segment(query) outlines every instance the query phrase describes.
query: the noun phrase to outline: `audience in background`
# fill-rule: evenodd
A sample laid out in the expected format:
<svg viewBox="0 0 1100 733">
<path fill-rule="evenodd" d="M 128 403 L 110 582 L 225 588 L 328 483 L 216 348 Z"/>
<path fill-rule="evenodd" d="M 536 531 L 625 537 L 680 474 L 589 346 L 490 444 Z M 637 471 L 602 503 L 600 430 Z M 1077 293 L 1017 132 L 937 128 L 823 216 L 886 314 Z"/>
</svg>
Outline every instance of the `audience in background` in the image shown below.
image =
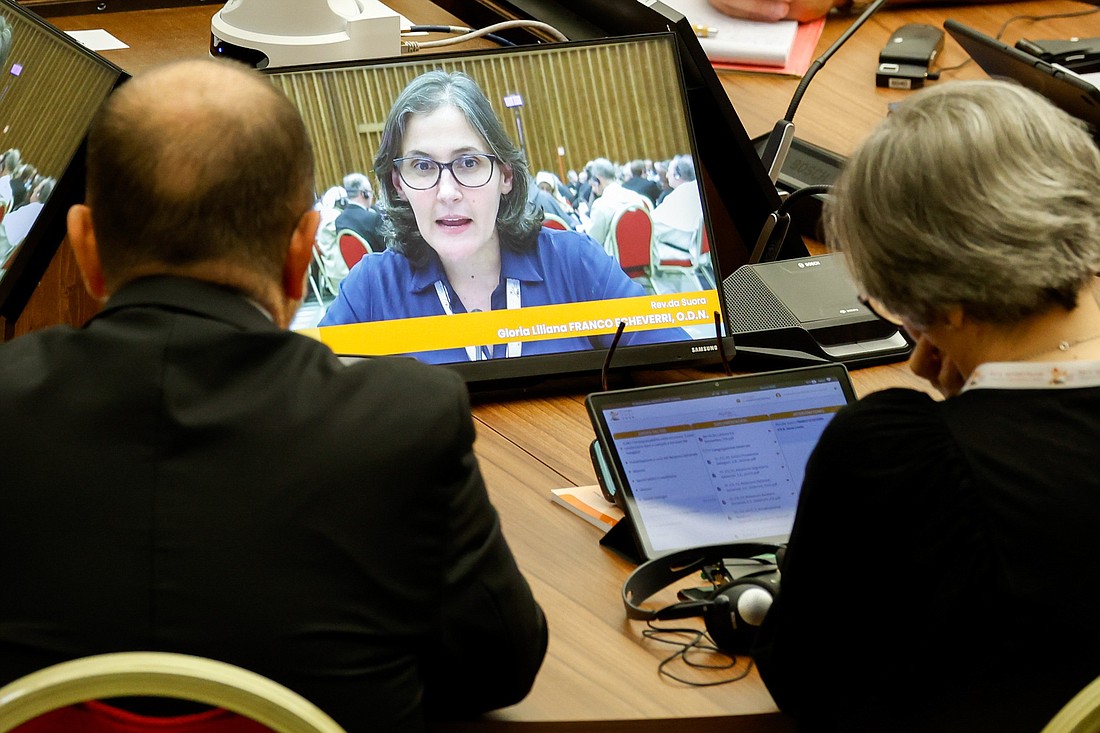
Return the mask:
<svg viewBox="0 0 1100 733">
<path fill-rule="evenodd" d="M 529 189 L 529 203 L 569 229 L 574 229 L 579 222 L 571 207 L 558 192 L 556 176 L 547 171 L 540 171 L 536 176 Z"/>
<path fill-rule="evenodd" d="M 24 205 L 28 202 L 30 195 L 36 184 L 36 179 L 39 178 L 37 169 L 32 165 L 28 163 L 23 163 L 16 170 L 12 176 L 10 183 L 13 195 L 13 201 L 12 210 L 16 209 Z"/>
<path fill-rule="evenodd" d="M 2 223 L 8 243 L 9 251 L 13 250 L 21 244 L 41 212 L 44 203 L 49 197 L 53 190 L 55 183 L 54 179 L 46 177 L 39 180 L 32 191 L 28 202 L 5 215 Z M 0 263 L 6 256 L 6 252 L 0 251 Z"/>
<path fill-rule="evenodd" d="M 22 163 L 20 151 L 16 149 L 9 149 L 0 154 L 0 213 L 9 211 L 13 208 L 14 198 L 12 179 L 13 175 Z"/>
<path fill-rule="evenodd" d="M 659 193 L 656 202 L 658 205 L 662 202 L 663 198 L 671 192 L 671 188 L 668 183 L 668 169 L 671 161 L 658 160 L 654 164 L 654 176 L 659 188 Z"/>
<path fill-rule="evenodd" d="M 343 187 L 346 192 L 346 205 L 335 221 L 337 237 L 342 230 L 352 230 L 364 239 L 371 251 L 380 252 L 386 246 L 382 231 L 382 216 L 374 207 L 374 195 L 369 179 L 363 173 L 351 173 L 343 178 Z"/>
<path fill-rule="evenodd" d="M 341 186 L 333 186 L 325 191 L 315 206 L 319 213 L 319 224 L 316 237 L 316 243 L 322 270 L 323 280 L 329 294 L 335 295 L 338 291 L 339 284 L 348 273 L 349 269 L 340 251 L 337 238 L 336 220 L 346 207 L 347 199 L 347 191 Z"/>
<path fill-rule="evenodd" d="M 683 258 L 684 252 L 690 252 L 700 236 L 703 217 L 701 194 L 696 181 L 694 165 L 690 155 L 681 155 L 672 159 L 668 169 L 668 180 L 671 188 L 670 192 L 652 212 L 654 235 L 659 247 L 668 247 L 676 251 L 665 253 L 668 259 Z"/>
<path fill-rule="evenodd" d="M 903 325 L 915 342 L 911 367 L 947 398 L 938 402 L 923 391 L 892 389 L 868 395 L 835 415 L 812 453 L 782 571 L 781 590 L 765 621 L 756 658 L 763 678 L 780 708 L 796 716 L 806 731 L 1035 732 L 1100 671 L 1100 542 L 1094 519 L 1100 515 L 1100 319 L 1095 276 L 1100 265 L 1100 153 L 1083 124 L 1035 93 L 1004 81 L 944 82 L 909 97 L 875 130 L 850 159 L 825 210 L 827 240 L 844 251 L 855 281 L 880 314 Z"/>
<path fill-rule="evenodd" d="M 597 158 L 587 167 L 593 193 L 596 197 L 591 206 L 588 233 L 596 242 L 601 244 L 610 254 L 615 255 L 610 236 L 612 223 L 617 213 L 629 206 L 638 206 L 650 210 L 653 204 L 645 196 L 625 188 L 618 180 L 617 167 L 606 158 Z"/>
<path fill-rule="evenodd" d="M 645 162 L 641 160 L 633 160 L 624 167 L 624 179 L 622 184 L 625 188 L 645 196 L 646 196 L 654 206 L 660 193 L 660 186 L 648 177 Z"/>
</svg>

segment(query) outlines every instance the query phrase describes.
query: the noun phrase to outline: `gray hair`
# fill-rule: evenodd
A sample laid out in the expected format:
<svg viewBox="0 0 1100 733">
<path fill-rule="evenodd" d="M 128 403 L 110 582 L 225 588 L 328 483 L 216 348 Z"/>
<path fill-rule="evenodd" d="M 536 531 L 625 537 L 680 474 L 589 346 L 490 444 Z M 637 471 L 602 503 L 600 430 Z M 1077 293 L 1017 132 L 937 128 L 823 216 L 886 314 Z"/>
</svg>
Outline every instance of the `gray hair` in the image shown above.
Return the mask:
<svg viewBox="0 0 1100 733">
<path fill-rule="evenodd" d="M 1100 152 L 1082 124 L 1035 93 L 1005 81 L 973 81 L 942 84 L 923 90 L 898 107 L 862 144 L 842 173 L 825 209 L 826 238 L 834 249 L 846 252 L 851 271 L 866 293 L 919 326 L 940 322 L 950 307 L 960 305 L 969 316 L 989 322 L 1013 323 L 1057 305 L 1074 308 L 1078 291 L 1100 264 Z"/>
<path fill-rule="evenodd" d="M 692 181 L 696 179 L 695 166 L 692 158 L 689 154 L 675 156 L 669 167 L 676 177 L 684 181 Z"/>
<path fill-rule="evenodd" d="M 619 170 L 611 161 L 605 158 L 596 158 L 589 164 L 588 169 L 590 177 L 596 177 L 605 182 L 615 181 L 619 179 Z"/>
<path fill-rule="evenodd" d="M 365 196 L 370 196 L 373 192 L 371 184 L 367 176 L 361 173 L 350 173 L 343 178 L 342 183 L 348 197 L 353 198 L 357 196 L 361 193 Z"/>
<path fill-rule="evenodd" d="M 437 71 L 425 73 L 413 79 L 396 98 L 385 123 L 382 138 L 374 162 L 374 169 L 379 183 L 381 207 L 389 217 L 384 229 L 390 247 L 404 254 L 415 267 L 427 262 L 429 246 L 420 234 L 410 203 L 398 197 L 392 178 L 395 157 L 399 157 L 409 118 L 414 114 L 428 114 L 449 104 L 462 112 L 469 123 L 486 141 L 499 166 L 509 166 L 512 171 L 512 190 L 502 196 L 497 216 L 497 229 L 502 244 L 520 252 L 536 247 L 541 221 L 534 208 L 528 206 L 529 170 L 523 154 L 510 138 L 482 90 L 470 76 L 461 72 Z"/>
</svg>

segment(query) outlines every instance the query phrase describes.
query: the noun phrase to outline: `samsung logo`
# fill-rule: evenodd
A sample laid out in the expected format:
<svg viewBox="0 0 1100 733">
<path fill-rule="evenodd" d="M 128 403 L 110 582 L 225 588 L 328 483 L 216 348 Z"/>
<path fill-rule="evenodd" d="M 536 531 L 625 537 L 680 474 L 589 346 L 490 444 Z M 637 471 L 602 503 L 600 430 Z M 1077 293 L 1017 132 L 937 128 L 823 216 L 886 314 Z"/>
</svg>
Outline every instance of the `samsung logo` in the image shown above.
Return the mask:
<svg viewBox="0 0 1100 733">
<path fill-rule="evenodd" d="M 715 343 L 711 345 L 703 346 L 694 346 L 690 349 L 692 353 L 699 353 L 716 351 L 719 349 Z"/>
</svg>

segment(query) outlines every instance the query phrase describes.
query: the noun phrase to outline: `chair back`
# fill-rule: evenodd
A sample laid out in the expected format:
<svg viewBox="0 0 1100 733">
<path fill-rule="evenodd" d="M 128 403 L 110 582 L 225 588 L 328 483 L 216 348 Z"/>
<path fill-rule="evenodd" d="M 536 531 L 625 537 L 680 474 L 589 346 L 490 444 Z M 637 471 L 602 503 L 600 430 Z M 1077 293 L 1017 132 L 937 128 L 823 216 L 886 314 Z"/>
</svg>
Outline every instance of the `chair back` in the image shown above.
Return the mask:
<svg viewBox="0 0 1100 733">
<path fill-rule="evenodd" d="M 61 663 L 29 674 L 0 688 L 0 733 L 7 733 L 26 723 L 28 731 L 62 733 L 73 729 L 65 722 L 74 720 L 60 713 L 68 707 L 70 716 L 79 712 L 69 707 L 104 698 L 143 696 L 176 698 L 214 706 L 259 724 L 254 729 L 275 731 L 279 733 L 344 733 L 343 729 L 319 708 L 288 688 L 263 676 L 223 662 L 188 655 L 159 652 L 124 652 L 93 656 Z M 137 723 L 148 722 L 150 733 L 165 730 L 164 718 L 138 716 L 118 711 L 119 715 L 103 714 L 101 708 L 110 708 L 99 703 L 88 706 L 93 710 L 100 709 L 101 714 L 92 717 L 105 724 L 104 733 L 143 730 Z M 213 711 L 205 716 L 209 726 L 201 725 L 187 729 L 195 733 L 244 733 L 243 722 Z M 59 711 L 55 720 L 61 727 L 51 729 L 39 727 L 48 722 L 51 711 Z"/>
<path fill-rule="evenodd" d="M 542 226 L 547 228 L 559 230 L 569 230 L 570 228 L 568 224 L 560 217 L 554 214 L 545 211 Z"/>
<path fill-rule="evenodd" d="M 1040 733 L 1100 733 L 1100 678 L 1097 678 L 1075 695 L 1047 724 Z"/>
<path fill-rule="evenodd" d="M 639 205 L 630 205 L 616 212 L 612 220 L 610 230 L 611 241 L 622 269 L 631 277 L 647 274 L 650 264 L 653 241 L 653 223 L 648 209 Z"/>
<path fill-rule="evenodd" d="M 349 270 L 363 258 L 367 253 L 371 251 L 368 242 L 357 232 L 350 229 L 342 229 L 337 233 L 338 245 L 342 256 Z"/>
</svg>

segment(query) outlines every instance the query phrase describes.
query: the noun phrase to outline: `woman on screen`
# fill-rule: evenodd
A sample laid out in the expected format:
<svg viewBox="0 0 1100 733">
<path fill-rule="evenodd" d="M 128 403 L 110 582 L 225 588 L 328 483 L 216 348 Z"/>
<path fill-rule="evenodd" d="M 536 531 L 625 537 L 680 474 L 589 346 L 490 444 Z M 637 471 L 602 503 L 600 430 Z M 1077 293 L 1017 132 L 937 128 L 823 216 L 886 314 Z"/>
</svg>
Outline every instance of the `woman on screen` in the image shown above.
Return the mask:
<svg viewBox="0 0 1100 733">
<path fill-rule="evenodd" d="M 387 250 L 364 257 L 350 272 L 320 326 L 487 311 L 645 295 L 645 290 L 587 235 L 541 227 L 541 212 L 528 205 L 529 171 L 522 153 L 512 141 L 479 86 L 462 72 L 431 71 L 415 78 L 399 95 L 388 116 L 374 166 L 381 190 L 380 204 L 387 215 Z M 589 349 L 609 346 L 611 335 L 502 343 L 417 353 L 422 360 L 445 363 Z M 624 332 L 623 345 L 687 339 L 682 329 L 670 328 Z"/>
</svg>

